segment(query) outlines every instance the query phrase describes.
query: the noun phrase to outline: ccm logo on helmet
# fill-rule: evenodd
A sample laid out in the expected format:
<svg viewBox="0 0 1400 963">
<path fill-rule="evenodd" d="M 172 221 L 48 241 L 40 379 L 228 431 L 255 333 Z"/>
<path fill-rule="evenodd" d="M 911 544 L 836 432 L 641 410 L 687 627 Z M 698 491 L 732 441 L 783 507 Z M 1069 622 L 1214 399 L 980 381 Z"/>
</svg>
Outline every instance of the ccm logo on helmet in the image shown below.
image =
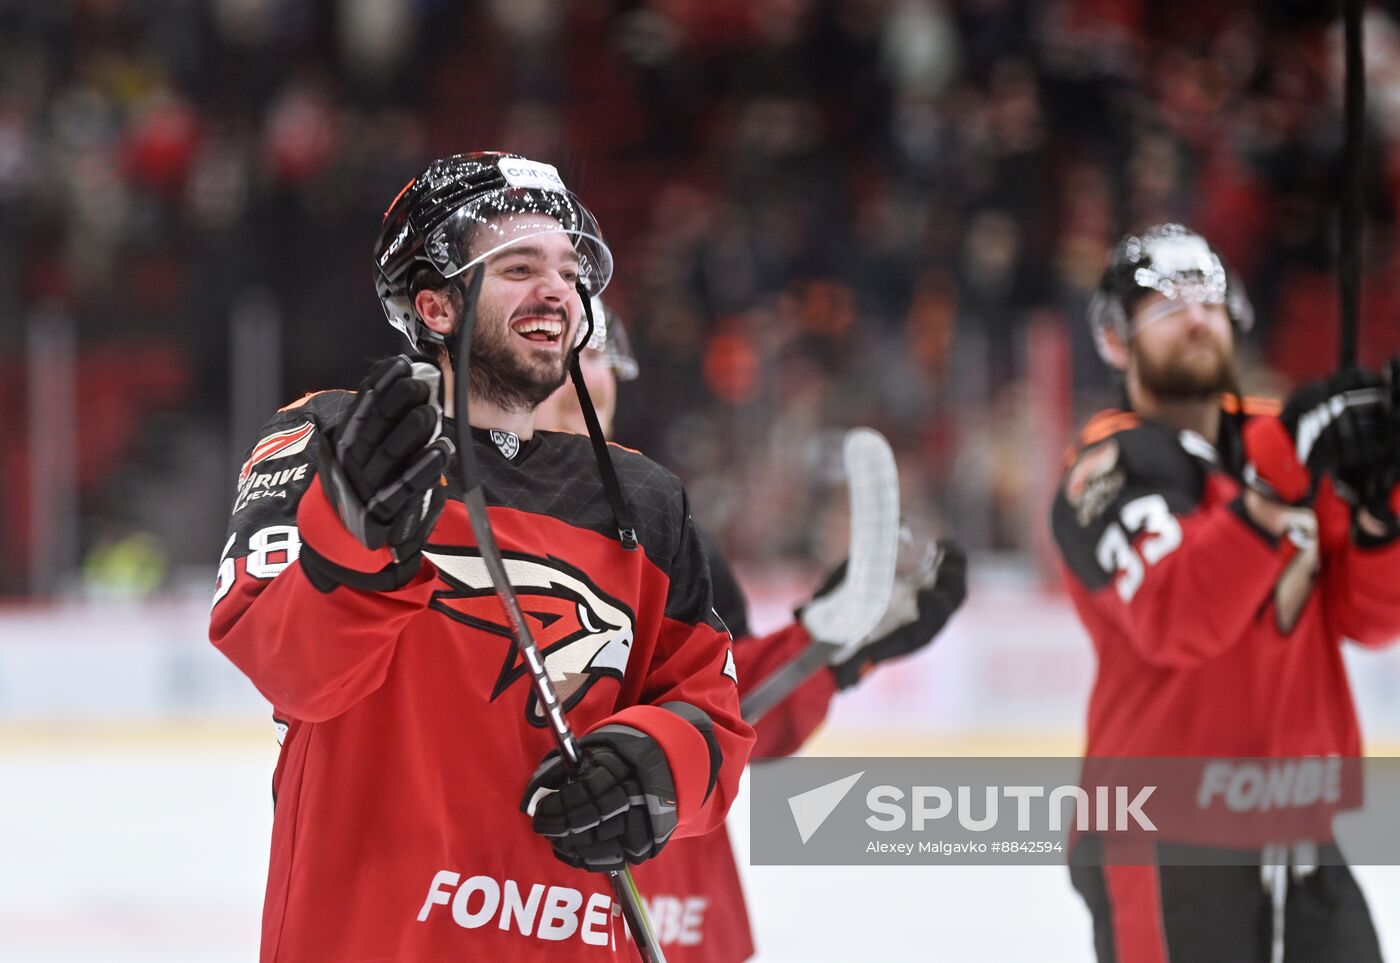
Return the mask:
<svg viewBox="0 0 1400 963">
<path fill-rule="evenodd" d="M 384 254 L 380 257 L 380 263 L 382 267 L 389 259 L 393 257 L 406 240 L 410 231 L 410 225 L 407 222 L 399 233 L 390 243 Z"/>
</svg>

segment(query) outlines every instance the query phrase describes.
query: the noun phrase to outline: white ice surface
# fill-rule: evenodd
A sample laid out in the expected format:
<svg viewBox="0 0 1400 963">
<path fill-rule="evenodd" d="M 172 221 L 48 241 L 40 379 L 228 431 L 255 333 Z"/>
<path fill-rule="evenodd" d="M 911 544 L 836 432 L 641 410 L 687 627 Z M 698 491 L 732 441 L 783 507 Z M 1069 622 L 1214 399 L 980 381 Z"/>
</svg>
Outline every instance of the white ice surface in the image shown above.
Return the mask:
<svg viewBox="0 0 1400 963">
<path fill-rule="evenodd" d="M 270 732 L 266 748 L 243 741 L 209 743 L 86 745 L 72 742 L 42 750 L 0 743 L 0 961 L 7 963 L 245 963 L 255 960 L 270 818 L 269 780 L 275 751 Z M 746 868 L 748 895 L 763 963 L 800 961 L 1091 961 L 1088 915 L 1060 868 L 950 867 L 914 868 Z M 1390 958 L 1400 959 L 1400 868 L 1357 867 Z M 731 830 L 740 854 L 747 852 L 747 799 L 742 797 L 734 808 Z"/>
</svg>

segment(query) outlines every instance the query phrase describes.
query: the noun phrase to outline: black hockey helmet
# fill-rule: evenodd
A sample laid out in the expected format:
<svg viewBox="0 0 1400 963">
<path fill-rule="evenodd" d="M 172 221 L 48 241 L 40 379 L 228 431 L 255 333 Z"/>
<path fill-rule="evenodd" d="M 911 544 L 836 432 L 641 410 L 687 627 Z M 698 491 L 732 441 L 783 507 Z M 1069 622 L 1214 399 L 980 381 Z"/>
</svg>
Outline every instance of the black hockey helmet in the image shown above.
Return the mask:
<svg viewBox="0 0 1400 963">
<path fill-rule="evenodd" d="M 575 286 L 584 307 L 577 344 L 597 336 L 601 346 L 606 332 L 596 330 L 592 300 L 605 289 L 613 273 L 613 258 L 592 214 L 564 184 L 555 167 L 504 152 L 477 152 L 447 157 L 434 162 L 400 191 L 385 213 L 373 252 L 376 290 L 389 322 L 419 351 L 434 343 L 443 345 L 458 375 L 455 388 L 459 432 L 466 431 L 471 365 L 457 362 L 456 354 L 469 349 L 482 273 L 459 277 L 500 250 L 532 237 L 565 234 L 579 258 Z M 595 456 L 623 546 L 633 550 L 639 542 L 581 372 L 576 350 L 570 362 L 570 373 L 584 411 Z M 425 324 L 413 304 L 415 288 L 446 282 L 457 287 L 464 296 L 463 321 L 456 336 L 444 338 Z M 470 438 L 462 434 L 459 451 L 470 452 Z M 433 272 L 425 286 L 421 278 L 424 271 Z"/>
<path fill-rule="evenodd" d="M 428 343 L 443 343 L 443 338 L 424 325 L 413 305 L 414 283 L 424 268 L 435 272 L 437 281 L 453 278 L 503 248 L 532 236 L 557 232 L 567 234 L 579 256 L 579 284 L 588 295 L 597 295 L 607 286 L 613 271 L 613 258 L 593 216 L 564 184 L 554 166 L 499 152 L 478 152 L 439 159 L 404 187 L 386 210 L 373 252 L 376 291 L 389 321 L 420 351 Z"/>
<path fill-rule="evenodd" d="M 1148 293 L 1157 292 L 1170 300 L 1224 305 L 1237 332 L 1250 331 L 1254 320 L 1253 309 L 1239 279 L 1229 272 L 1220 257 L 1203 236 L 1179 224 L 1169 223 L 1149 228 L 1141 233 L 1125 235 L 1111 251 L 1108 266 L 1088 308 L 1088 317 L 1100 355 L 1111 366 L 1118 366 L 1103 335 L 1112 328 L 1126 345 L 1130 337 L 1130 322 L 1136 302 Z"/>
<path fill-rule="evenodd" d="M 640 369 L 625 327 L 615 313 L 606 308 L 601 297 L 593 296 L 591 304 L 595 327 L 586 347 L 602 353 L 606 362 L 620 382 L 631 381 L 638 377 Z"/>
</svg>

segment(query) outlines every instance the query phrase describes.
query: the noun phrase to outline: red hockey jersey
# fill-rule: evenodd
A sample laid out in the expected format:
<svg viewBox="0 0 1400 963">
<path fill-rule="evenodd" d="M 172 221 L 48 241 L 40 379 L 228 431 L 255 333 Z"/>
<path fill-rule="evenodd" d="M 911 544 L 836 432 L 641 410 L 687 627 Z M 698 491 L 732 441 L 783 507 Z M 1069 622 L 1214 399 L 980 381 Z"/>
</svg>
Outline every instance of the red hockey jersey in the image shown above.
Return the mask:
<svg viewBox="0 0 1400 963">
<path fill-rule="evenodd" d="M 1101 413 L 1087 426 L 1052 511 L 1052 527 L 1064 562 L 1069 592 L 1097 651 L 1098 665 L 1088 712 L 1087 757 L 1205 757 L 1358 756 L 1361 752 L 1359 729 L 1340 649 L 1345 637 L 1367 645 L 1385 644 L 1400 633 L 1400 543 L 1363 547 L 1352 538 L 1350 510 L 1325 483 L 1314 504 L 1318 533 L 1314 550 L 1269 537 L 1245 517 L 1241 497 L 1245 420 L 1273 415 L 1246 411 L 1227 397 L 1218 444 L 1118 410 Z"/>
<path fill-rule="evenodd" d="M 285 737 L 274 777 L 275 813 L 261 957 L 264 962 L 627 959 L 629 948 L 605 878 L 560 863 L 518 808 L 528 778 L 553 744 L 472 537 L 456 478 L 449 477 L 449 502 L 430 538 L 418 576 L 394 592 L 318 591 L 300 570 L 297 557 L 303 532 L 324 555 L 372 557 L 339 527 L 315 476 L 310 445 L 347 413 L 353 394 L 327 391 L 282 412 L 268 425 L 243 468 L 212 611 L 211 639 L 270 700 Z M 645 731 L 662 745 L 676 779 L 680 838 L 721 826 L 754 738 L 740 718 L 729 639 L 711 610 L 707 569 L 676 477 L 634 452 L 613 448 L 619 479 L 638 524 L 639 550 L 621 548 L 586 437 L 544 432 L 511 449 L 473 430 L 490 517 L 511 578 L 577 732 L 617 722 Z M 712 737 L 664 706 L 681 701 L 704 711 L 715 724 Z"/>
</svg>

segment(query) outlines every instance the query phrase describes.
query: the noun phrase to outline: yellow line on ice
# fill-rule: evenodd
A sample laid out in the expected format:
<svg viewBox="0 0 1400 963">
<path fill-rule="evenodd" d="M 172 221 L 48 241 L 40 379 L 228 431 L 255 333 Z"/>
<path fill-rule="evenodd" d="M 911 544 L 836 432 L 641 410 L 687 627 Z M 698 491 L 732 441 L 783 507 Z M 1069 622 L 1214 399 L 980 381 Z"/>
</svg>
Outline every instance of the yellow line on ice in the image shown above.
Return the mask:
<svg viewBox="0 0 1400 963">
<path fill-rule="evenodd" d="M 57 723 L 0 723 L 0 754 L 112 751 L 146 751 L 162 749 L 190 751 L 263 749 L 276 754 L 276 733 L 272 720 L 243 717 L 220 719 L 199 718 L 152 721 L 112 721 L 88 720 Z M 946 736 L 897 730 L 821 732 L 803 748 L 803 756 L 848 757 L 875 756 L 1078 757 L 1082 751 L 1082 735 L 1070 732 L 980 731 Z M 1400 743 L 1377 743 L 1369 747 L 1368 756 L 1400 756 Z"/>
</svg>

